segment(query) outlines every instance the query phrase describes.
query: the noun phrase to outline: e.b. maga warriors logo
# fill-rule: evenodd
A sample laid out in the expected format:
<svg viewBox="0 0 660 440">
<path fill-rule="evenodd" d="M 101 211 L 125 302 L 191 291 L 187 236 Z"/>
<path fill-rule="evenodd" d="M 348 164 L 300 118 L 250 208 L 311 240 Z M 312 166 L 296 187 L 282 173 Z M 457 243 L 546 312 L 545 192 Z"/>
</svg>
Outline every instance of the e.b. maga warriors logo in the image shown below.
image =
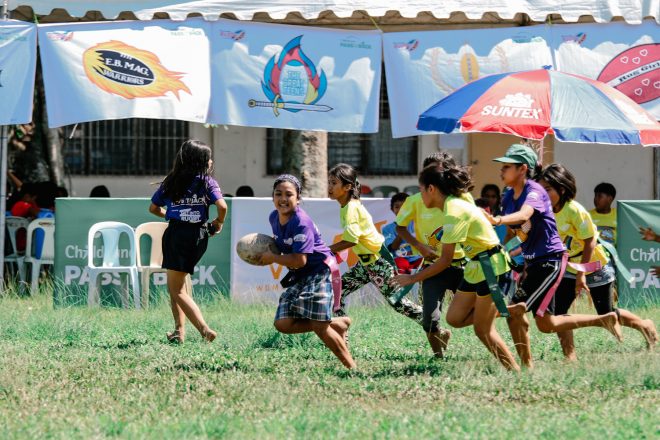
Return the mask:
<svg viewBox="0 0 660 440">
<path fill-rule="evenodd" d="M 259 101 L 252 99 L 248 101 L 248 107 L 265 107 L 272 108 L 275 116 L 279 116 L 279 110 L 284 110 L 294 113 L 301 111 L 311 111 L 324 112 L 331 111 L 332 107 L 316 104 L 326 92 L 327 86 L 327 80 L 324 72 L 316 67 L 313 63 L 303 52 L 301 48 L 301 35 L 289 41 L 278 55 L 274 55 L 269 61 L 266 66 L 262 83 L 262 89 L 269 101 Z"/>
<path fill-rule="evenodd" d="M 172 92 L 178 99 L 180 90 L 191 94 L 190 89 L 180 80 L 184 73 L 168 71 L 161 63 L 158 56 L 150 52 L 131 46 L 120 41 L 113 40 L 108 42 L 101 43 L 86 50 L 83 54 L 83 64 L 86 75 L 97 86 L 107 92 L 121 96 L 127 99 L 164 96 L 168 92 Z"/>
</svg>

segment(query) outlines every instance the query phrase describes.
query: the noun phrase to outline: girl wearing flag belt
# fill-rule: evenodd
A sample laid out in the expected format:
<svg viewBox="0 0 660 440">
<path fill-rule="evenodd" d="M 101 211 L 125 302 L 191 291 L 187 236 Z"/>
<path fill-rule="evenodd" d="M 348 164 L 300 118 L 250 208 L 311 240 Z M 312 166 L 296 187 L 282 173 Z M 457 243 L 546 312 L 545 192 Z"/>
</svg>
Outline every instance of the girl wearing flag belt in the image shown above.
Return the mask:
<svg viewBox="0 0 660 440">
<path fill-rule="evenodd" d="M 280 332 L 290 334 L 314 332 L 342 363 L 346 368 L 351 369 L 356 366 L 345 342 L 345 335 L 351 322 L 348 317 L 332 318 L 333 290 L 331 277 L 334 258 L 322 239 L 316 226 L 306 212 L 299 207 L 301 187 L 299 180 L 295 176 L 285 174 L 278 177 L 273 184 L 273 200 L 275 207 L 269 218 L 276 244 L 282 255 L 266 252 L 260 256 L 260 264 L 265 265 L 276 263 L 287 266 L 290 270 L 281 282 L 286 289 L 280 298 L 273 326 Z"/>
<path fill-rule="evenodd" d="M 332 245 L 330 249 L 335 255 L 339 252 L 351 248 L 358 257 L 360 261 L 342 276 L 342 291 L 340 304 L 335 306 L 335 316 L 345 316 L 345 298 L 352 293 L 370 282 L 374 284 L 383 296 L 387 299 L 398 290 L 388 283 L 395 274 L 394 264 L 387 261 L 380 253 L 383 246 L 384 238 L 376 229 L 371 216 L 359 200 L 360 194 L 360 185 L 357 178 L 357 173 L 349 164 L 338 164 L 328 172 L 328 196 L 340 204 L 340 219 L 341 225 L 344 230 L 341 241 Z M 422 316 L 422 310 L 420 306 L 405 298 L 393 304 L 387 301 L 397 312 L 412 319 L 421 324 Z"/>
<path fill-rule="evenodd" d="M 560 164 L 550 164 L 538 175 L 538 181 L 548 194 L 555 214 L 558 231 L 568 251 L 570 262 L 555 294 L 555 314 L 560 315 L 567 314 L 576 297 L 583 291 L 589 292 L 598 315 L 602 315 L 616 311 L 620 322 L 624 326 L 636 329 L 644 336 L 648 349 L 652 348 L 656 343 L 658 338 L 654 323 L 650 320 L 644 320 L 629 311 L 615 308 L 613 304 L 613 290 L 616 279 L 615 270 L 604 249 L 597 241 L 598 233 L 595 225 L 586 209 L 574 199 L 576 195 L 576 183 L 573 175 Z M 557 332 L 566 359 L 575 360 L 576 356 L 572 330 Z M 580 263 L 577 269 L 571 267 L 570 263 Z"/>
<path fill-rule="evenodd" d="M 395 221 L 397 234 L 414 248 L 424 258 L 422 269 L 429 266 L 441 256 L 442 246 L 441 242 L 445 217 L 443 211 L 434 207 L 427 207 L 424 203 L 420 192 L 407 198 L 398 213 Z M 422 303 L 423 315 L 422 324 L 435 357 L 442 357 L 451 336 L 451 331 L 447 329 L 441 329 L 439 323 L 444 299 L 447 289 L 455 293 L 463 277 L 463 267 L 465 263 L 465 255 L 461 247 L 457 246 L 454 251 L 451 264 L 447 269 L 435 275 L 426 278 L 421 281 Z M 438 152 L 430 155 L 424 159 L 423 164 L 424 169 L 430 165 L 439 166 L 444 169 L 456 167 L 456 162 L 452 156 L 444 152 Z M 469 193 L 464 193 L 460 196 L 470 203 L 474 203 Z M 415 235 L 413 237 L 408 228 L 413 222 Z"/>
<path fill-rule="evenodd" d="M 522 364 L 529 368 L 533 367 L 528 329 L 529 323 L 526 317 L 527 310 L 533 312 L 537 328 L 544 333 L 561 332 L 594 325 L 609 330 L 620 342 L 622 338 L 620 325 L 614 312 L 600 316 L 588 315 L 571 315 L 555 316 L 554 307 L 554 293 L 562 277 L 566 261 L 565 250 L 557 229 L 552 207 L 546 191 L 536 182 L 530 179 L 532 171 L 539 171 L 537 155 L 529 146 L 514 144 L 509 148 L 504 156 L 493 160 L 503 163 L 501 170 L 502 181 L 509 187 L 503 197 L 502 206 L 504 216 L 494 216 L 484 213 L 492 225 L 509 225 L 508 239 L 514 232 L 520 240 L 522 252 L 525 262 L 524 272 L 508 308 L 510 315 L 507 321 Z"/>
<path fill-rule="evenodd" d="M 406 285 L 433 277 L 451 269 L 452 260 L 457 246 L 461 245 L 470 261 L 465 268 L 464 275 L 447 314 L 447 321 L 451 326 L 462 327 L 472 324 L 475 333 L 481 341 L 505 368 L 517 371 L 521 370 L 512 354 L 496 330 L 494 323 L 497 313 L 494 301 L 497 294 L 502 301 L 501 291 L 496 283 L 503 283 L 509 270 L 507 259 L 496 233 L 479 208 L 460 197 L 471 189 L 471 179 L 466 169 L 457 167 L 447 169 L 437 165 L 430 165 L 422 171 L 419 178 L 420 192 L 424 205 L 429 208 L 437 208 L 443 214 L 444 232 L 441 238 L 442 250 L 439 258 L 429 266 L 414 275 L 398 275 L 395 280 L 401 285 Z M 487 275 L 493 279 L 487 281 Z"/>
</svg>

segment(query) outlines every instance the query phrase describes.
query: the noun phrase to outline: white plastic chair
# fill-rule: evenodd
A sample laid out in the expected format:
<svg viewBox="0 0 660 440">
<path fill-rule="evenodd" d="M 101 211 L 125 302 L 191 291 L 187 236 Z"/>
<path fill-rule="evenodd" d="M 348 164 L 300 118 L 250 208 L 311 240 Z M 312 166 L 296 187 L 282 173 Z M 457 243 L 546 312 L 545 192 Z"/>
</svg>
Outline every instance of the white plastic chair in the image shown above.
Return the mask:
<svg viewBox="0 0 660 440">
<path fill-rule="evenodd" d="M 138 270 L 141 274 L 141 283 L 142 307 L 147 308 L 149 304 L 150 280 L 153 273 L 166 273 L 167 269 L 162 268 L 162 262 L 163 258 L 162 249 L 162 237 L 169 224 L 165 222 L 148 222 L 138 225 L 135 231 L 135 238 L 137 253 L 137 264 Z M 151 240 L 151 245 L 149 261 L 147 265 L 143 265 L 141 259 L 141 237 L 147 234 Z M 190 276 L 188 275 L 185 282 L 187 293 L 192 296 L 192 284 Z"/>
<path fill-rule="evenodd" d="M 25 261 L 25 265 L 31 264 L 30 294 L 33 294 L 37 287 L 40 271 L 42 265 L 54 265 L 54 240 L 55 222 L 54 218 L 42 218 L 33 220 L 29 225 L 27 229 L 27 235 Z M 32 250 L 33 246 L 34 235 L 37 230 L 43 230 L 44 234 L 43 240 L 41 244 L 41 249 L 36 249 Z"/>
<path fill-rule="evenodd" d="M 12 263 L 16 264 L 20 283 L 25 281 L 25 269 L 24 265 L 25 251 L 23 250 L 19 251 L 17 247 L 17 235 L 21 229 L 26 231 L 30 222 L 27 218 L 12 216 L 6 216 L 6 226 L 8 234 L 9 242 L 11 246 L 11 254 L 4 257 L 5 263 Z"/>
<path fill-rule="evenodd" d="M 121 222 L 108 221 L 94 224 L 88 231 L 88 263 L 87 268 L 89 276 L 88 301 L 89 306 L 100 305 L 100 297 L 97 282 L 98 274 L 103 273 L 127 273 L 129 277 L 129 282 L 133 290 L 133 297 L 135 308 L 140 309 L 140 293 L 138 271 L 136 263 L 136 251 L 134 231 L 129 225 Z M 129 241 L 129 265 L 125 266 L 120 265 L 120 259 L 119 240 L 122 233 L 127 234 Z M 101 234 L 103 245 L 103 260 L 100 267 L 94 264 L 94 257 L 95 253 L 94 240 L 97 233 Z M 128 308 L 128 287 L 122 297 L 122 305 Z"/>
</svg>

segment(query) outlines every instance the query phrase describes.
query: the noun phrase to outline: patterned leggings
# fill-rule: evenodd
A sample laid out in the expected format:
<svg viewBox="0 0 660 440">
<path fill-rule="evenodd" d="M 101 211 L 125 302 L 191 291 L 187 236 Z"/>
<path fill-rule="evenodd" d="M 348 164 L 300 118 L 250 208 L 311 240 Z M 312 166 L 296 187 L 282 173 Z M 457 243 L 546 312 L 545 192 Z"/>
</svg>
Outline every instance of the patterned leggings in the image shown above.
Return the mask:
<svg viewBox="0 0 660 440">
<path fill-rule="evenodd" d="M 386 300 L 387 303 L 399 313 L 414 320 L 421 325 L 422 323 L 423 311 L 421 306 L 405 298 L 396 304 L 391 304 L 388 298 L 399 289 L 390 286 L 389 282 L 395 274 L 394 267 L 381 257 L 377 261 L 370 265 L 364 266 L 360 263 L 358 263 L 342 276 L 342 286 L 341 305 L 340 309 L 335 312 L 335 316 L 345 316 L 345 298 L 353 292 L 359 289 L 370 282 L 375 285 Z"/>
</svg>

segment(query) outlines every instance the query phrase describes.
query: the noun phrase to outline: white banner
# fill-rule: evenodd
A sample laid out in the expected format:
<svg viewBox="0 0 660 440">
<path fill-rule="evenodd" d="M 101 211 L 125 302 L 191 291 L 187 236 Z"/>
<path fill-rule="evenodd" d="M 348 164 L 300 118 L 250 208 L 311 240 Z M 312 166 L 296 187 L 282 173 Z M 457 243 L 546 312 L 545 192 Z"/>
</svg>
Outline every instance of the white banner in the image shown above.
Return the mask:
<svg viewBox="0 0 660 440">
<path fill-rule="evenodd" d="M 163 20 L 140 22 L 107 22 L 48 25 L 39 26 L 40 50 L 43 67 L 49 126 L 54 127 L 80 122 L 135 117 L 184 120 L 194 122 L 206 122 L 210 95 L 210 80 L 208 23 L 199 18 L 182 23 Z"/>
<path fill-rule="evenodd" d="M 219 124 L 341 132 L 368 133 L 378 131 L 378 111 L 381 68 L 381 33 L 377 31 L 354 31 L 219 20 L 212 25 L 212 68 L 213 84 L 210 122 Z"/>
<path fill-rule="evenodd" d="M 265 302 L 276 304 L 283 289 L 278 282 L 287 273 L 287 268 L 274 264 L 265 267 L 253 266 L 241 260 L 235 252 L 236 244 L 242 236 L 257 232 L 272 236 L 272 230 L 267 218 L 274 209 L 272 198 L 232 198 L 231 240 L 232 244 L 231 271 L 231 300 L 244 303 Z M 327 245 L 340 241 L 342 231 L 340 226 L 339 213 L 340 208 L 338 202 L 328 199 L 305 199 L 301 206 L 310 216 L 317 226 Z M 367 199 L 361 200 L 371 215 L 378 230 L 387 224 L 393 222 L 394 218 L 389 206 L 389 199 Z M 373 287 L 368 289 L 369 301 L 373 301 L 380 296 Z M 365 292 L 354 292 L 349 298 L 363 302 Z M 348 261 L 350 265 L 357 264 L 357 257 L 350 252 Z M 343 274 L 349 267 L 345 262 L 340 265 Z"/>
<path fill-rule="evenodd" d="M 0 125 L 7 125 L 28 123 L 32 121 L 33 95 L 36 63 L 37 31 L 36 25 L 28 23 L 15 21 L 0 21 Z"/>
<path fill-rule="evenodd" d="M 552 46 L 555 51 L 556 66 L 557 70 L 581 75 L 604 82 L 624 93 L 660 120 L 660 27 L 654 21 L 647 21 L 640 25 L 630 25 L 623 23 L 555 25 L 550 27 Z"/>
<path fill-rule="evenodd" d="M 383 35 L 384 54 L 393 138 L 429 133 L 416 130 L 418 116 L 441 99 L 468 82 L 487 75 L 512 71 L 539 69 L 553 64 L 545 25 L 528 27 L 387 33 Z"/>
</svg>

